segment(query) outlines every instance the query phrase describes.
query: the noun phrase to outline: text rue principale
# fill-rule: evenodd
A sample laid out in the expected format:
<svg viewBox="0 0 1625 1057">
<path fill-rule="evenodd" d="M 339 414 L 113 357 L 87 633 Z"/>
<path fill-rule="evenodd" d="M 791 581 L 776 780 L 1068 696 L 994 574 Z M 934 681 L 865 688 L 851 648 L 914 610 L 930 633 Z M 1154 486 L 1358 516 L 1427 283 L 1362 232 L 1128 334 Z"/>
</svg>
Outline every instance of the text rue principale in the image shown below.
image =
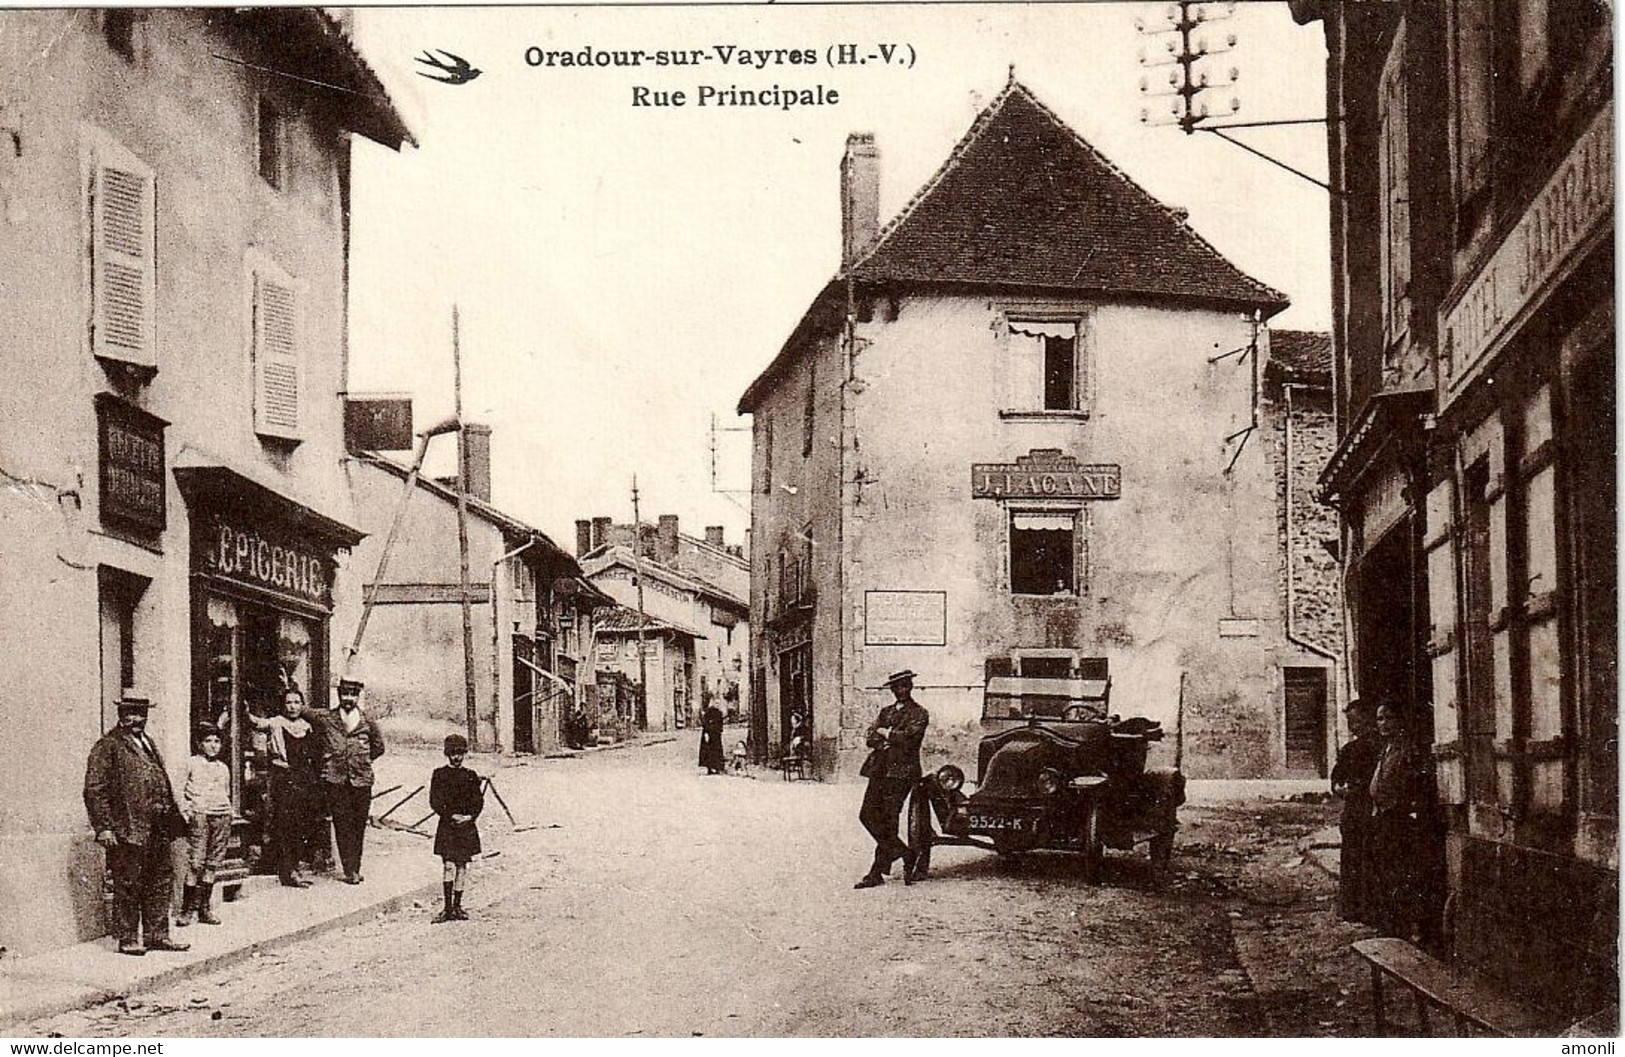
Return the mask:
<svg viewBox="0 0 1625 1057">
<path fill-rule="evenodd" d="M 631 86 L 631 106 L 635 108 L 675 108 L 693 106 L 701 108 L 763 108 L 787 111 L 802 107 L 831 106 L 840 104 L 840 95 L 837 89 L 820 84 L 809 87 L 773 85 L 767 87 L 747 88 L 734 85 L 725 86 L 703 85 L 690 89 L 661 88 L 638 85 Z"/>
</svg>

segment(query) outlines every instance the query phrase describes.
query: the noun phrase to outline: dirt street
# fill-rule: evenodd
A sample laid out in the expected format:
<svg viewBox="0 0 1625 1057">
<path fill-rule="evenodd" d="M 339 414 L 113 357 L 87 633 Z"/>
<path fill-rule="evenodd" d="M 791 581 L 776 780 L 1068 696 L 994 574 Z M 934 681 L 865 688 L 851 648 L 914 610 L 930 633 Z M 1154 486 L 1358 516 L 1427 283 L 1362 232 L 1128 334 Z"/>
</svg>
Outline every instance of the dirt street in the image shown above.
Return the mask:
<svg viewBox="0 0 1625 1057">
<path fill-rule="evenodd" d="M 493 802 L 481 822 L 487 848 L 502 854 L 476 865 L 466 923 L 431 924 L 434 904 L 383 915 L 155 992 L 40 1022 L 34 1030 L 74 1036 L 947 1036 L 1133 1036 L 1358 1035 L 1370 1030 L 1364 978 L 1346 948 L 1357 932 L 1334 921 L 1331 880 L 1296 852 L 1296 840 L 1333 818 L 1334 805 L 1254 801 L 1186 806 L 1169 888 L 1150 891 L 1144 854 L 1109 857 L 1103 885 L 1085 886 L 1071 856 L 1036 854 L 1011 862 L 971 848 L 938 848 L 929 882 L 853 891 L 871 850 L 855 819 L 862 786 L 783 782 L 775 772 L 709 778 L 695 768 L 695 734 L 665 744 L 505 765 L 496 773 L 500 790 L 529 832 L 512 833 Z M 439 877 L 425 839 L 424 880 Z"/>
</svg>

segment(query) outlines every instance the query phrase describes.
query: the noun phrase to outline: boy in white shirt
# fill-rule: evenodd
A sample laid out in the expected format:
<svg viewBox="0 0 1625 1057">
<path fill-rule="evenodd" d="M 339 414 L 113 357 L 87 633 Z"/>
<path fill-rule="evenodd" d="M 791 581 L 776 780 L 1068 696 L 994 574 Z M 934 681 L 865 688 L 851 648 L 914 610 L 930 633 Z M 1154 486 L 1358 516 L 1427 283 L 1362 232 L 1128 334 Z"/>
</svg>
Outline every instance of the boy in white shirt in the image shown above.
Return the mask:
<svg viewBox="0 0 1625 1057">
<path fill-rule="evenodd" d="M 210 906 L 216 872 L 226 857 L 233 815 L 230 793 L 230 775 L 228 767 L 220 758 L 224 740 L 218 728 L 204 724 L 197 731 L 198 753 L 191 758 L 183 795 L 183 807 L 189 830 L 190 856 L 182 910 L 173 923 L 177 926 L 190 925 L 194 911 L 199 924 L 220 924 Z"/>
</svg>

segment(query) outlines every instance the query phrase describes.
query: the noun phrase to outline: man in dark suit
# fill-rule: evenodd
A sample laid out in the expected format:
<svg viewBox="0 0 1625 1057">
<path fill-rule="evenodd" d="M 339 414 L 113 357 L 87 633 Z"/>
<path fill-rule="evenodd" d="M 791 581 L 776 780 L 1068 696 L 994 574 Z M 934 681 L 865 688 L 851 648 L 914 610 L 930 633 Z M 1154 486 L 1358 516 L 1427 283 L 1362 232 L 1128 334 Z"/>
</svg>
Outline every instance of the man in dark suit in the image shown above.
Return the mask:
<svg viewBox="0 0 1625 1057">
<path fill-rule="evenodd" d="M 374 776 L 372 763 L 385 752 L 385 743 L 378 725 L 362 711 L 359 704 L 364 685 L 358 680 L 340 679 L 337 690 L 340 708 L 324 716 L 322 775 L 345 883 L 360 884 L 363 878 L 360 872 Z"/>
<path fill-rule="evenodd" d="M 162 758 L 145 731 L 151 701 L 127 690 L 117 704 L 118 725 L 97 741 L 88 758 L 83 797 L 97 841 L 106 849 L 107 863 L 113 879 L 113 925 L 119 953 L 140 956 L 149 950 L 185 951 L 190 945 L 171 940 L 169 915 L 172 883 L 170 855 L 171 840 L 185 834 L 185 825 Z"/>
<path fill-rule="evenodd" d="M 861 889 L 879 886 L 894 860 L 903 859 L 905 885 L 914 883 L 918 853 L 899 838 L 899 818 L 904 802 L 922 774 L 920 747 L 929 722 L 929 712 L 911 698 L 915 673 L 906 669 L 892 675 L 885 684 L 894 694 L 895 701 L 881 709 L 867 731 L 866 742 L 871 751 L 859 773 L 869 779 L 858 818 L 877 843 L 871 868 L 853 887 Z"/>
</svg>

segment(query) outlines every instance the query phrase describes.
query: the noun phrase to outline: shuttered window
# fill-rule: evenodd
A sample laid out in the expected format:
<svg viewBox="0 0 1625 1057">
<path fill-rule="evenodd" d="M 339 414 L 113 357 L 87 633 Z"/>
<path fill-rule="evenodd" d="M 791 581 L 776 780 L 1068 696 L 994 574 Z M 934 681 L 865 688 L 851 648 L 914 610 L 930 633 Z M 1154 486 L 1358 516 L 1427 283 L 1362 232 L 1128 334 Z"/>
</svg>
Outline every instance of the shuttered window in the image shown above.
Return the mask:
<svg viewBox="0 0 1625 1057">
<path fill-rule="evenodd" d="M 89 185 L 91 229 L 92 350 L 97 357 L 146 368 L 157 368 L 155 338 L 156 252 L 155 227 L 155 178 L 152 170 L 128 153 L 110 145 L 97 148 Z"/>
<path fill-rule="evenodd" d="M 1379 176 L 1381 189 L 1382 279 L 1384 298 L 1384 333 L 1388 342 L 1393 343 L 1407 332 L 1410 305 L 1411 251 L 1408 176 L 1408 108 L 1404 73 L 1405 29 L 1402 25 L 1391 48 L 1380 79 L 1378 104 L 1380 128 Z"/>
<path fill-rule="evenodd" d="M 253 306 L 254 408 L 255 431 L 262 436 L 288 440 L 301 440 L 301 372 L 297 286 L 289 276 L 268 265 L 255 269 Z"/>
</svg>

